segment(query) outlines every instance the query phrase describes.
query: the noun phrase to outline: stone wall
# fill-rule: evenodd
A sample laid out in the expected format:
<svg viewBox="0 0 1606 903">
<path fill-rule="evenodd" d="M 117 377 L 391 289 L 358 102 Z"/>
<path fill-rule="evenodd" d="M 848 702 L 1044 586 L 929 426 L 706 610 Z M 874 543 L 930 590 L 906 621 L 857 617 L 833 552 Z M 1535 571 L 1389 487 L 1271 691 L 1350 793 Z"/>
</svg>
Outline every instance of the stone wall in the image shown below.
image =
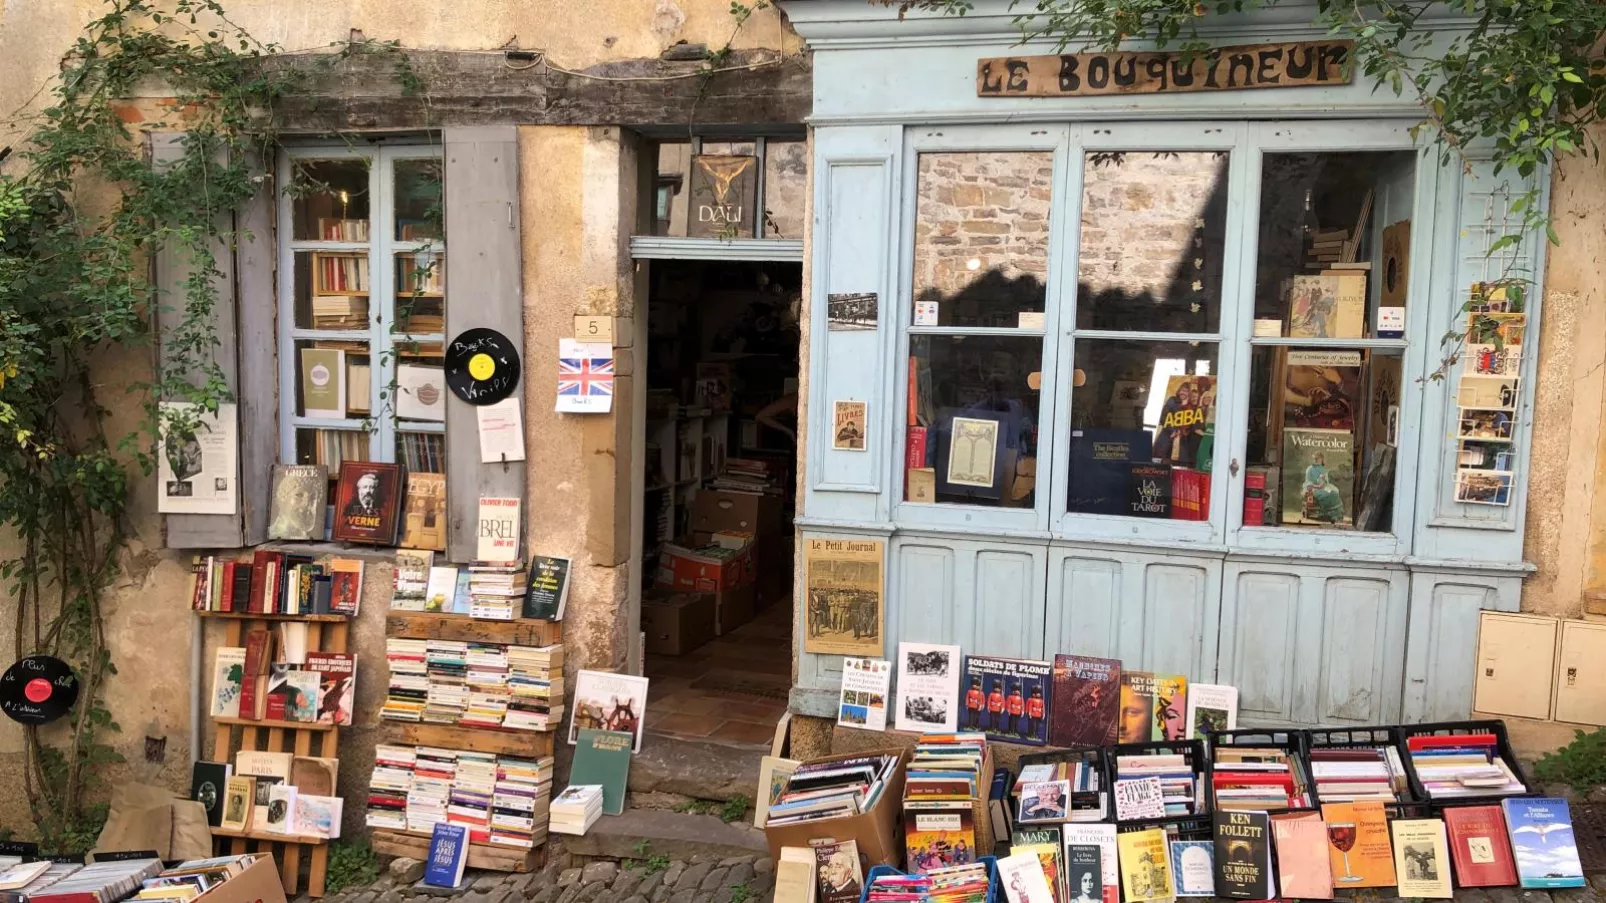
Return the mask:
<svg viewBox="0 0 1606 903">
<path fill-rule="evenodd" d="M 1212 153 L 1153 154 L 1127 153 L 1117 156 L 1091 155 L 1082 172 L 1084 181 L 1077 277 L 1086 292 L 1101 293 L 1112 290 L 1135 296 L 1150 292 L 1156 302 L 1165 303 L 1173 290 L 1173 275 L 1180 263 L 1198 255 L 1193 245 L 1199 220 L 1216 189 L 1223 184 L 1225 155 Z"/>
<path fill-rule="evenodd" d="M 919 159 L 913 286 L 916 300 L 923 300 L 927 291 L 951 298 L 986 274 L 995 273 L 1012 280 L 1025 276 L 1046 280 L 1049 242 L 1049 212 L 1052 200 L 1053 156 L 1050 152 L 1003 152 L 995 153 L 923 153 Z M 1030 309 L 1042 310 L 1041 303 Z"/>
</svg>

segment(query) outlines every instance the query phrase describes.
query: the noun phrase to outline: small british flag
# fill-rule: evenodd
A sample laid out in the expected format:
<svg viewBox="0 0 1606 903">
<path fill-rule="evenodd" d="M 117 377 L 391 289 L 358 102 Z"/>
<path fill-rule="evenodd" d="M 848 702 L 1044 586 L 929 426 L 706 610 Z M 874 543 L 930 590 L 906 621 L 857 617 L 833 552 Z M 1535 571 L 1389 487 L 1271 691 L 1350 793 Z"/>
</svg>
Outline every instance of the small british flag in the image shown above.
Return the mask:
<svg viewBox="0 0 1606 903">
<path fill-rule="evenodd" d="M 606 411 L 610 409 L 615 377 L 615 360 L 610 357 L 559 357 L 558 392 L 559 410 L 580 411 Z"/>
</svg>

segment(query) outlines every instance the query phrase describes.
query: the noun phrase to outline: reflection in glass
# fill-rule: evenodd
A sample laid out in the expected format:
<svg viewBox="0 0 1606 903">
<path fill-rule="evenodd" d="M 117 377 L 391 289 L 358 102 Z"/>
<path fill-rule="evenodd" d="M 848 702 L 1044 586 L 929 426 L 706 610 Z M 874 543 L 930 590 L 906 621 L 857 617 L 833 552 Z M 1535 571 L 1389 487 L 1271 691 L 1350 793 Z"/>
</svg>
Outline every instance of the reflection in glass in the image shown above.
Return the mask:
<svg viewBox="0 0 1606 903">
<path fill-rule="evenodd" d="M 1037 433 L 1042 339 L 1035 336 L 951 336 L 911 335 L 910 392 L 905 496 L 908 501 L 956 503 L 1029 508 L 1035 503 Z"/>
<path fill-rule="evenodd" d="M 332 478 L 336 475 L 341 461 L 370 461 L 370 433 L 358 430 L 316 429 L 301 428 L 296 431 L 297 464 L 306 465 L 322 464 L 327 467 Z"/>
<path fill-rule="evenodd" d="M 421 159 L 400 159 L 394 163 L 395 181 L 395 239 L 403 241 L 434 241 L 442 238 L 444 214 L 442 202 L 442 185 L 443 161 L 437 158 Z"/>
<path fill-rule="evenodd" d="M 1391 530 L 1396 446 L 1398 442 L 1402 359 L 1397 349 L 1381 350 L 1257 347 L 1252 356 L 1244 525 L 1387 531 Z"/>
<path fill-rule="evenodd" d="M 1054 159 L 1051 152 L 992 152 L 988 153 L 926 153 L 919 156 L 913 283 L 916 326 L 1040 328 L 1045 299 Z"/>
<path fill-rule="evenodd" d="M 686 190 L 691 158 L 690 144 L 685 142 L 657 144 L 657 164 L 654 188 L 654 235 L 685 237 L 687 233 L 687 203 Z"/>
<path fill-rule="evenodd" d="M 1217 402 L 1216 345 L 1207 343 L 1082 339 L 1076 342 L 1073 381 L 1067 510 L 1072 512 L 1183 520 L 1208 519 Z"/>
<path fill-rule="evenodd" d="M 297 240 L 365 242 L 369 240 L 369 161 L 365 159 L 325 160 L 293 159 L 290 192 L 293 202 L 293 238 Z"/>
<path fill-rule="evenodd" d="M 1110 152 L 1089 154 L 1085 160 L 1078 265 L 1077 324 L 1079 328 L 1211 333 L 1218 329 L 1221 300 L 1229 158 L 1226 152 Z"/>
<path fill-rule="evenodd" d="M 804 230 L 804 213 L 806 205 L 808 156 L 806 141 L 771 141 L 766 142 L 763 205 L 763 238 L 802 239 Z"/>
<path fill-rule="evenodd" d="M 444 334 L 444 297 L 445 261 L 442 253 L 421 251 L 397 253 L 395 263 L 395 315 L 392 326 L 394 332 L 417 335 Z"/>
</svg>

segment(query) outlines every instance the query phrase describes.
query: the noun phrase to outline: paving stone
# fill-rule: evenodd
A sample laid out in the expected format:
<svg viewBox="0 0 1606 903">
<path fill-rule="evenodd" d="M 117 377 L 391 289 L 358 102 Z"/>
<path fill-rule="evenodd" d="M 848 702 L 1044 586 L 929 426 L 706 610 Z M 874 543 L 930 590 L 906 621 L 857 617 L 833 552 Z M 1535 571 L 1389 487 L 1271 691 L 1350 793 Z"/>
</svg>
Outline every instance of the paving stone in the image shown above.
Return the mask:
<svg viewBox="0 0 1606 903">
<path fill-rule="evenodd" d="M 644 874 L 635 890 L 640 895 L 651 897 L 654 891 L 664 884 L 665 872 L 659 871 Z"/>
<path fill-rule="evenodd" d="M 756 874 L 764 874 L 773 873 L 775 866 L 775 861 L 767 857 L 761 857 L 756 859 L 753 865 Z"/>
<path fill-rule="evenodd" d="M 582 890 L 582 885 L 571 883 L 563 888 L 563 890 L 556 899 L 554 903 L 572 903 Z"/>
<path fill-rule="evenodd" d="M 377 903 L 402 903 L 402 893 L 395 889 L 392 889 L 380 894 L 377 899 Z"/>
<path fill-rule="evenodd" d="M 623 903 L 649 903 L 646 897 L 639 894 L 637 894 L 623 900 Z"/>
<path fill-rule="evenodd" d="M 695 863 L 685 869 L 674 883 L 677 892 L 683 889 L 697 889 L 714 868 L 713 862 L 706 862 Z"/>
<path fill-rule="evenodd" d="M 379 894 L 376 891 L 370 890 L 360 894 L 351 899 L 352 903 L 374 903 Z"/>
<path fill-rule="evenodd" d="M 406 857 L 399 857 L 391 861 L 388 871 L 396 882 L 410 884 L 416 882 L 423 876 L 425 866 L 424 862 Z"/>
<path fill-rule="evenodd" d="M 663 874 L 662 883 L 663 886 L 673 888 L 687 865 L 683 862 L 676 861 L 671 863 Z"/>
<path fill-rule="evenodd" d="M 635 893 L 642 880 L 641 869 L 622 869 L 612 883 L 610 890 L 614 897 L 623 897 Z"/>
<path fill-rule="evenodd" d="M 1553 903 L 1599 903 L 1600 897 L 1594 888 L 1587 885 L 1581 888 L 1566 888 L 1550 891 Z"/>
<path fill-rule="evenodd" d="M 553 903 L 554 899 L 565 889 L 555 884 L 550 884 L 537 891 L 533 899 L 533 903 Z"/>
<path fill-rule="evenodd" d="M 422 881 L 415 882 L 411 887 L 415 896 L 435 898 L 452 897 L 463 897 L 468 893 L 472 885 L 465 876 L 464 883 L 455 887 L 439 887 L 427 884 Z"/>
<path fill-rule="evenodd" d="M 727 877 L 728 884 L 737 884 L 751 881 L 756 876 L 756 871 L 752 863 L 748 862 L 742 862 L 732 867 Z"/>
<path fill-rule="evenodd" d="M 503 879 L 494 889 L 484 893 L 483 903 L 506 903 L 515 892 L 515 888 L 511 884 L 510 879 Z"/>
<path fill-rule="evenodd" d="M 726 882 L 726 877 L 729 873 L 729 868 L 715 868 L 699 883 L 698 887 L 700 891 L 708 892 L 724 886 Z"/>
<path fill-rule="evenodd" d="M 605 883 L 598 882 L 583 885 L 581 892 L 574 899 L 574 903 L 590 903 L 590 901 L 598 900 L 609 890 Z"/>
<path fill-rule="evenodd" d="M 687 888 L 682 890 L 678 890 L 668 898 L 668 903 L 697 903 L 697 891 L 692 888 Z"/>
<path fill-rule="evenodd" d="M 666 903 L 671 894 L 671 887 L 661 883 L 654 891 L 650 897 L 650 903 Z"/>
<path fill-rule="evenodd" d="M 774 885 L 775 876 L 773 872 L 756 875 L 749 885 L 757 897 L 767 899 Z"/>
<path fill-rule="evenodd" d="M 617 863 L 610 861 L 596 861 L 585 866 L 582 873 L 582 882 L 589 885 L 598 882 L 608 883 L 614 879 L 619 871 Z"/>
<path fill-rule="evenodd" d="M 756 858 L 752 856 L 737 856 L 735 857 L 729 857 L 720 861 L 718 866 L 728 868 L 745 863 L 749 864 Z"/>
<path fill-rule="evenodd" d="M 564 887 L 576 884 L 580 881 L 583 871 L 581 868 L 570 867 L 564 870 L 558 876 L 558 885 Z"/>
</svg>

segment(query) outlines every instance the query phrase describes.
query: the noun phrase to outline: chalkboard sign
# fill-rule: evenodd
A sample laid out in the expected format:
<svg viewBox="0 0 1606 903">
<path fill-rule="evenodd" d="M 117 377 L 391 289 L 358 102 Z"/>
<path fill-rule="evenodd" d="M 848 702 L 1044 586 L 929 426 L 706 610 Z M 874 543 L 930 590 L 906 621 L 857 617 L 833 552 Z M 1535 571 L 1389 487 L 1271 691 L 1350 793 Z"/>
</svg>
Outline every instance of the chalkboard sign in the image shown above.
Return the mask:
<svg viewBox="0 0 1606 903">
<path fill-rule="evenodd" d="M 0 841 L 0 856 L 15 856 L 20 857 L 26 862 L 37 860 L 39 853 L 38 844 L 33 842 L 13 841 Z"/>
<path fill-rule="evenodd" d="M 66 663 L 52 656 L 34 655 L 19 660 L 0 676 L 0 710 L 13 720 L 26 725 L 43 725 L 62 717 L 72 708 L 78 694 L 78 679 Z"/>
<path fill-rule="evenodd" d="M 93 851 L 89 855 L 94 863 L 117 862 L 156 859 L 159 858 L 157 851 L 153 850 L 132 850 L 130 851 Z"/>
</svg>

